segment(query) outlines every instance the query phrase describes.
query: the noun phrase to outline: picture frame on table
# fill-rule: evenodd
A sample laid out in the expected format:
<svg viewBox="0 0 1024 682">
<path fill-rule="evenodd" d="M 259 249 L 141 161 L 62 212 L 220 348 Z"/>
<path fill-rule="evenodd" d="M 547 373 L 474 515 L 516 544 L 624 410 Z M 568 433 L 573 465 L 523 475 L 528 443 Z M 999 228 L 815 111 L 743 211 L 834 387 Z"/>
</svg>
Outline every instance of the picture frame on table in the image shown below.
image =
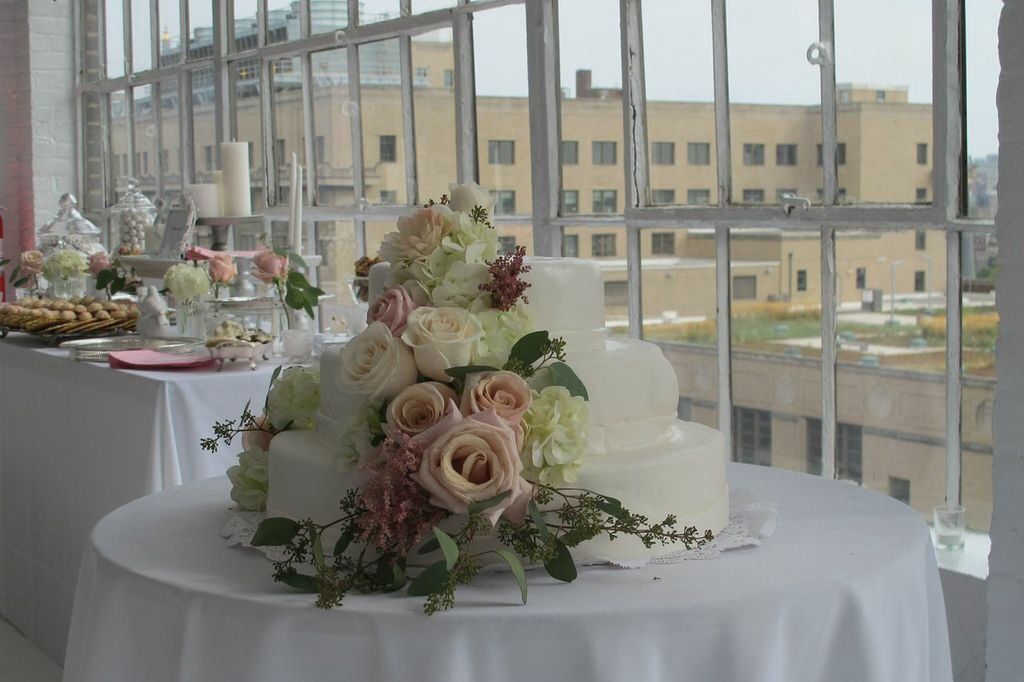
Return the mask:
<svg viewBox="0 0 1024 682">
<path fill-rule="evenodd" d="M 188 196 L 182 195 L 168 207 L 162 218 L 163 233 L 160 250 L 157 254 L 159 258 L 176 259 L 182 256 L 193 239 L 197 217 L 195 204 Z"/>
</svg>

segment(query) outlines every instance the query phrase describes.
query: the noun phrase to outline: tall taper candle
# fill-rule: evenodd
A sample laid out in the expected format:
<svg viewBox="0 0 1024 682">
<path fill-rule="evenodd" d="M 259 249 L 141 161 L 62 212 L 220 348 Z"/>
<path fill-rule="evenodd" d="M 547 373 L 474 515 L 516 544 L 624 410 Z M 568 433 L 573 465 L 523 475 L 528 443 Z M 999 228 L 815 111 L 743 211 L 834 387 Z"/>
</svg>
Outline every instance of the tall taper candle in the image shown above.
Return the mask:
<svg viewBox="0 0 1024 682">
<path fill-rule="evenodd" d="M 294 220 L 295 225 L 293 247 L 295 252 L 302 255 L 302 236 L 303 230 L 302 226 L 303 202 L 303 194 L 302 190 L 304 174 L 304 168 L 298 165 L 297 172 L 297 181 L 296 185 L 297 189 L 297 199 Z"/>
<path fill-rule="evenodd" d="M 217 186 L 218 200 L 217 215 L 218 217 L 226 215 L 223 211 L 223 172 L 219 170 L 216 170 L 211 172 L 212 179 L 212 183 Z"/>
<path fill-rule="evenodd" d="M 249 142 L 223 142 L 221 146 L 222 168 L 222 212 L 229 217 L 251 215 L 251 196 L 249 166 Z"/>
</svg>

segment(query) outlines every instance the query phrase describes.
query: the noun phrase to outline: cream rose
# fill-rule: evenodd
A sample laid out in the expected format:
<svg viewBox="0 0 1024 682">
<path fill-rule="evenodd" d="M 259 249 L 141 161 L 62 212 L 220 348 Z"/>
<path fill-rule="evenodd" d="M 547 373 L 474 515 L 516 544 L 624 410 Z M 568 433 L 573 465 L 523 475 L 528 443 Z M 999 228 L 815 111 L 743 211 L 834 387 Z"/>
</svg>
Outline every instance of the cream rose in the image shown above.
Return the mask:
<svg viewBox="0 0 1024 682">
<path fill-rule="evenodd" d="M 410 349 L 390 332 L 387 326 L 381 322 L 374 322 L 340 350 L 341 370 L 339 381 L 342 388 L 351 393 L 365 395 L 369 400 L 394 398 L 405 388 L 415 383 L 417 376 L 416 364 Z"/>
<path fill-rule="evenodd" d="M 37 250 L 30 250 L 21 254 L 20 262 L 21 266 L 22 274 L 35 276 L 41 274 L 44 260 L 43 254 Z"/>
<path fill-rule="evenodd" d="M 472 374 L 467 379 L 462 398 L 461 408 L 462 414 L 469 415 L 493 409 L 496 414 L 517 429 L 532 400 L 531 389 L 523 378 L 513 372 L 505 371 L 497 372 Z"/>
<path fill-rule="evenodd" d="M 424 382 L 407 387 L 388 405 L 386 417 L 388 429 L 396 429 L 412 436 L 423 433 L 440 422 L 445 417 L 447 401 L 455 401 L 456 395 L 452 388 L 438 382 Z"/>
<path fill-rule="evenodd" d="M 395 336 L 399 336 L 404 332 L 409 314 L 418 307 L 407 290 L 399 285 L 385 290 L 369 307 L 367 313 L 367 323 L 379 321 L 385 324 Z"/>
<path fill-rule="evenodd" d="M 472 352 L 483 331 L 479 319 L 467 310 L 451 307 L 432 308 L 423 307 L 415 309 L 409 316 L 406 329 L 401 338 L 413 350 L 417 367 L 422 374 L 437 381 L 450 382 L 451 378 L 444 371 L 449 368 L 468 365 L 472 358 Z"/>
<path fill-rule="evenodd" d="M 274 436 L 272 429 L 266 414 L 256 418 L 254 425 L 257 429 L 245 431 L 242 435 L 241 440 L 242 445 L 245 450 L 254 450 L 269 451 L 270 443 Z"/>
<path fill-rule="evenodd" d="M 454 211 L 470 213 L 477 205 L 492 213 L 493 203 L 490 192 L 474 182 L 462 184 L 450 184 L 449 189 L 449 206 Z"/>
<path fill-rule="evenodd" d="M 425 449 L 418 472 L 411 476 L 431 494 L 431 504 L 456 513 L 464 513 L 470 504 L 488 499 L 505 492 L 510 493 L 506 498 L 483 513 L 494 525 L 502 515 L 515 524 L 524 519 L 527 504 L 532 494 L 532 486 L 520 475 L 523 469 L 513 429 L 492 410 L 472 415 L 463 419 L 444 431 Z"/>
<path fill-rule="evenodd" d="M 446 206 L 438 204 L 430 207 L 417 209 L 411 214 L 400 218 L 397 222 L 398 231 L 389 233 L 385 236 L 379 252 L 381 258 L 394 265 L 426 258 L 441 244 L 442 239 L 452 230 L 451 217 L 451 210 Z"/>
</svg>

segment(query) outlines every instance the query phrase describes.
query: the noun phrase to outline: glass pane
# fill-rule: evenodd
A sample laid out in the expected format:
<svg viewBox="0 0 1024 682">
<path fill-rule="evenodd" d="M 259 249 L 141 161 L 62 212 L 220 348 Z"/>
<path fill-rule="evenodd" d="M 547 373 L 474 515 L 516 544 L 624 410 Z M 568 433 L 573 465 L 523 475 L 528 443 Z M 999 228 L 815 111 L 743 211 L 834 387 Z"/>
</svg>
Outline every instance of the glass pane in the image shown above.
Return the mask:
<svg viewBox="0 0 1024 682">
<path fill-rule="evenodd" d="M 158 163 L 163 173 L 163 179 L 165 191 L 182 188 L 180 133 L 180 120 L 181 112 L 179 101 L 178 81 L 174 79 L 160 82 L 161 102 L 160 119 L 162 148 L 159 153 Z"/>
<path fill-rule="evenodd" d="M 845 203 L 929 203 L 933 200 L 932 71 L 931 2 L 890 3 L 885 0 L 840 0 L 835 3 L 836 26 L 838 99 L 838 141 L 846 146 L 845 155 L 839 154 L 839 186 L 845 190 Z M 884 14 L 886 21 L 877 21 Z"/>
<path fill-rule="evenodd" d="M 212 66 L 191 72 L 193 155 L 193 176 L 196 183 L 212 182 L 212 172 L 220 168 L 220 151 L 216 137 L 214 87 L 214 71 Z"/>
<path fill-rule="evenodd" d="M 231 136 L 234 141 L 249 141 L 249 159 L 251 171 L 251 184 L 253 192 L 252 205 L 254 209 L 266 207 L 265 173 L 264 168 L 265 161 L 261 118 L 260 63 L 258 59 L 247 59 L 231 64 L 229 74 L 231 85 L 233 107 Z"/>
<path fill-rule="evenodd" d="M 355 304 L 350 283 L 355 273 L 354 268 L 357 259 L 354 226 L 351 221 L 317 221 L 315 227 L 316 254 L 322 256 L 322 262 L 319 268 L 320 287 L 328 294 L 333 294 L 334 298 L 323 304 L 322 311 L 325 333 L 342 333 L 346 331 L 347 323 L 352 314 L 351 307 Z"/>
<path fill-rule="evenodd" d="M 962 415 L 962 499 L 967 511 L 969 529 L 987 532 L 991 523 L 992 501 L 993 410 L 997 377 L 995 369 L 995 345 L 999 324 L 995 303 L 995 285 L 998 268 L 998 246 L 994 232 L 964 235 L 962 295 L 963 315 L 963 359 L 964 371 Z"/>
<path fill-rule="evenodd" d="M 116 91 L 109 94 L 110 138 L 111 162 L 111 174 L 114 184 L 114 190 L 119 196 L 125 189 L 129 174 L 128 139 L 128 124 L 127 99 L 124 91 Z"/>
<path fill-rule="evenodd" d="M 87 212 L 101 211 L 105 205 L 106 182 L 104 172 L 105 165 L 103 132 L 105 128 L 104 121 L 103 98 L 99 93 L 87 91 L 83 93 L 82 108 L 82 134 L 84 154 L 84 207 Z"/>
<path fill-rule="evenodd" d="M 134 176 L 143 192 L 152 199 L 156 196 L 156 171 L 157 157 L 156 134 L 157 130 L 153 98 L 153 86 L 149 84 L 133 88 L 134 120 Z"/>
<path fill-rule="evenodd" d="M 161 66 L 170 66 L 179 63 L 181 52 L 181 21 L 179 0 L 158 0 L 160 43 L 159 53 Z"/>
<path fill-rule="evenodd" d="M 267 43 L 275 43 L 296 40 L 301 38 L 301 22 L 298 7 L 298 3 L 293 0 L 267 0 Z"/>
<path fill-rule="evenodd" d="M 480 184 L 495 193 L 497 203 L 496 214 L 528 215 L 532 211 L 527 62 L 525 27 L 525 9 L 521 6 L 507 6 L 476 13 L 474 20 L 474 57 L 477 98 L 476 106 L 478 130 L 478 159 Z"/>
<path fill-rule="evenodd" d="M 648 0 L 643 6 L 645 80 L 647 96 L 648 137 L 650 142 L 651 205 L 699 203 L 718 203 L 716 165 L 713 66 L 710 3 L 678 3 L 671 0 Z M 687 64 L 685 71 L 679 71 L 679 64 Z"/>
<path fill-rule="evenodd" d="M 732 148 L 733 204 L 778 203 L 781 194 L 790 192 L 815 201 L 817 188 L 822 184 L 821 170 L 815 163 L 815 147 L 820 141 L 820 80 L 818 67 L 810 65 L 806 58 L 806 47 L 819 39 L 817 3 L 812 0 L 785 0 L 769 3 L 758 0 L 735 0 L 728 4 L 731 134 Z"/>
<path fill-rule="evenodd" d="M 412 55 L 414 79 L 414 107 L 417 156 L 417 173 L 419 196 L 415 203 L 423 203 L 432 198 L 437 200 L 448 191 L 448 184 L 456 180 L 455 104 L 454 99 L 454 57 L 451 28 L 414 37 L 412 41 Z"/>
<path fill-rule="evenodd" d="M 234 20 L 232 30 L 234 45 L 233 50 L 238 51 L 257 48 L 258 44 L 258 35 L 259 29 L 257 13 L 257 0 L 234 0 L 233 11 Z"/>
<path fill-rule="evenodd" d="M 195 58 L 212 57 L 214 40 L 213 5 L 209 0 L 189 0 L 189 24 L 191 37 L 189 43 L 189 58 Z"/>
<path fill-rule="evenodd" d="M 437 9 L 447 8 L 456 5 L 456 0 L 412 0 L 412 13 L 419 13 Z"/>
<path fill-rule="evenodd" d="M 907 502 L 930 520 L 932 508 L 945 498 L 945 300 L 946 245 L 943 233 L 905 231 L 883 233 L 841 233 L 837 238 L 838 310 L 838 417 L 840 424 L 837 457 L 840 478 L 849 478 L 864 486 Z"/>
<path fill-rule="evenodd" d="M 85 0 L 82 4 L 82 33 L 84 45 L 81 51 L 82 59 L 82 69 L 83 81 L 88 82 L 96 81 L 100 79 L 105 56 L 102 52 L 102 47 L 100 43 L 100 27 L 101 11 L 104 4 L 103 0 Z"/>
<path fill-rule="evenodd" d="M 365 197 L 371 204 L 390 205 L 407 203 L 404 143 L 405 138 L 401 99 L 401 81 L 398 39 L 363 44 L 359 48 Z"/>
<path fill-rule="evenodd" d="M 271 61 L 271 77 L 273 112 L 273 127 L 274 137 L 272 149 L 276 173 L 279 205 L 289 203 L 293 188 L 291 186 L 291 167 L 293 155 L 297 157 L 298 164 L 305 166 L 304 106 L 303 108 L 300 58 L 293 57 Z"/>
<path fill-rule="evenodd" d="M 312 87 L 314 106 L 315 149 L 317 169 L 317 202 L 322 205 L 354 205 L 352 153 L 351 148 L 351 118 L 352 108 L 349 98 L 346 48 L 312 53 Z"/>
<path fill-rule="evenodd" d="M 138 72 L 147 70 L 152 68 L 152 43 L 150 5 L 149 0 L 131 0 L 132 20 L 132 49 L 133 71 Z"/>
<path fill-rule="evenodd" d="M 622 213 L 625 205 L 623 167 L 625 152 L 623 144 L 619 15 L 619 3 L 614 0 L 559 0 L 560 78 L 562 90 L 561 123 L 563 146 L 563 187 L 581 192 L 580 197 L 589 197 L 580 205 L 580 213 Z M 602 200 L 592 202 L 588 198 L 602 192 Z M 604 200 L 613 195 L 614 202 Z"/>
<path fill-rule="evenodd" d="M 737 461 L 804 471 L 811 470 L 807 462 L 820 460 L 820 441 L 806 435 L 821 417 L 822 393 L 820 351 L 821 347 L 820 292 L 820 242 L 817 234 L 783 230 L 754 228 L 731 230 L 731 253 L 733 376 L 733 457 Z"/>
<path fill-rule="evenodd" d="M 106 52 L 105 56 L 106 74 L 107 78 L 116 78 L 125 75 L 124 32 L 124 9 L 123 0 L 107 0 L 105 7 L 105 46 Z"/>
<path fill-rule="evenodd" d="M 310 0 L 310 17 L 312 34 L 322 33 L 345 28 L 348 24 L 348 11 L 347 2 L 341 2 L 337 0 Z"/>
<path fill-rule="evenodd" d="M 399 0 L 361 0 L 359 11 L 361 24 L 367 24 L 397 18 L 400 14 Z"/>
<path fill-rule="evenodd" d="M 1002 4 L 996 0 L 977 0 L 966 4 L 967 113 L 967 149 L 969 158 L 968 185 L 968 215 L 972 218 L 993 220 L 998 205 L 996 191 L 998 176 L 998 121 L 996 107 L 996 88 L 999 71 L 996 31 Z"/>
</svg>

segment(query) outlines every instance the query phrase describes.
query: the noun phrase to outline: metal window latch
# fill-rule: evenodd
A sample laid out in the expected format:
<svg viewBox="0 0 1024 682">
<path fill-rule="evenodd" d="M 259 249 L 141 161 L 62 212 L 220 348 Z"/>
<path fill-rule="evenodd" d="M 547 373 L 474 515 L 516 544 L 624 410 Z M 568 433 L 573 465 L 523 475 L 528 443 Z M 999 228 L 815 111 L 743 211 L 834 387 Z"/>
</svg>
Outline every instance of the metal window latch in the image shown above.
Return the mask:
<svg viewBox="0 0 1024 682">
<path fill-rule="evenodd" d="M 807 48 L 806 57 L 809 62 L 814 65 L 823 66 L 831 65 L 833 62 L 833 51 L 832 44 L 827 42 L 814 42 Z"/>
<path fill-rule="evenodd" d="M 792 216 L 793 212 L 798 208 L 803 211 L 807 211 L 810 207 L 810 200 L 791 193 L 785 193 L 780 198 L 781 205 L 784 212 L 787 217 Z"/>
</svg>

